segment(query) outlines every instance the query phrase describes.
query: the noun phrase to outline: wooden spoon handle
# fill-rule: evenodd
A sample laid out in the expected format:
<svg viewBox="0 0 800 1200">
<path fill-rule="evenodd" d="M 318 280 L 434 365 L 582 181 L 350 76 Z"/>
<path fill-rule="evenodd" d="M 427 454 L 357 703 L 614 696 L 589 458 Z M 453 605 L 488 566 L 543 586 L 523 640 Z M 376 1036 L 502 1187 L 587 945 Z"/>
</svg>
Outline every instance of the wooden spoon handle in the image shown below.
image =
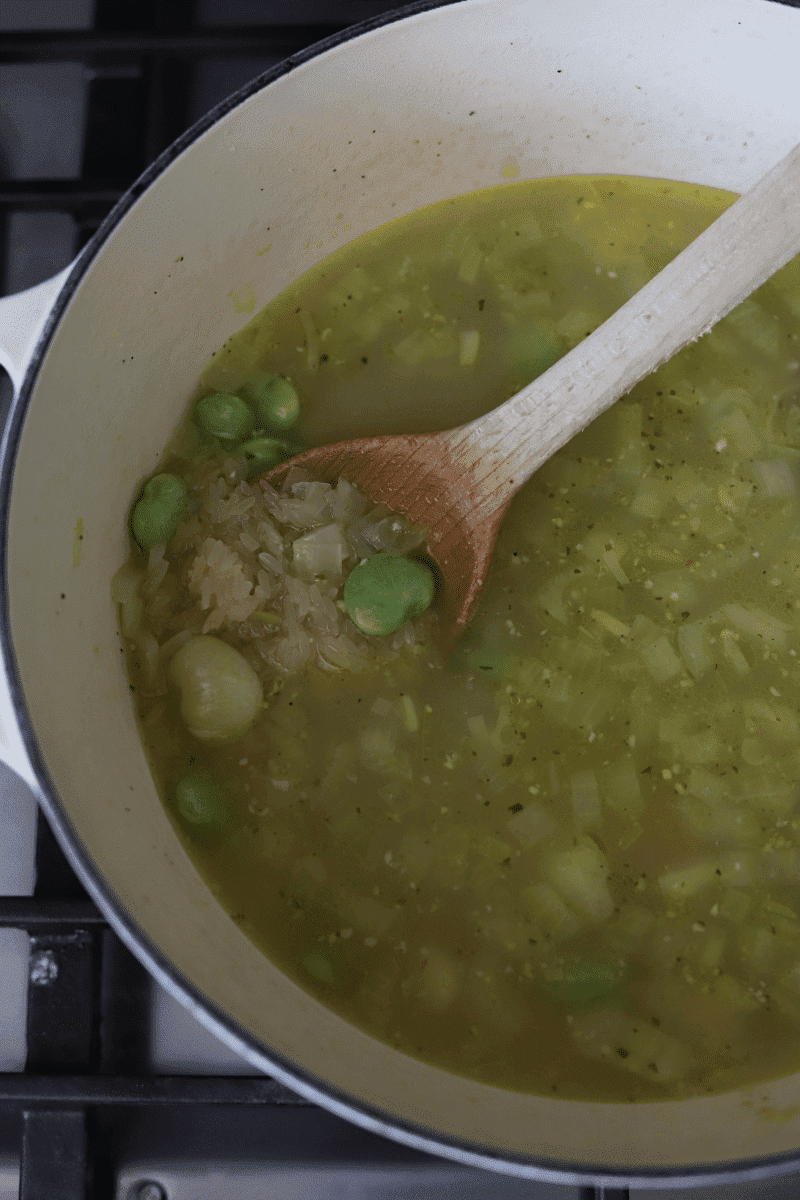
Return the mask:
<svg viewBox="0 0 800 1200">
<path fill-rule="evenodd" d="M 636 384 L 685 345 L 702 335 L 800 250 L 800 149 L 798 145 L 748 192 L 741 197 L 606 322 L 523 391 L 486 416 L 444 435 L 455 465 L 484 499 L 483 517 L 504 508 L 513 494 L 545 460 Z"/>
</svg>

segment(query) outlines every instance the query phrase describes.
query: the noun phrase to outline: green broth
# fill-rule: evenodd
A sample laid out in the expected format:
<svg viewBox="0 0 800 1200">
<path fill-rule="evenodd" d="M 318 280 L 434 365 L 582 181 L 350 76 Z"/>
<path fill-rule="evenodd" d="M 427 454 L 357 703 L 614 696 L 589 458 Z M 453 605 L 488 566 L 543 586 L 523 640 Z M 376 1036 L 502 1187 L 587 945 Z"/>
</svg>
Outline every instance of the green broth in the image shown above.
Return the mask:
<svg viewBox="0 0 800 1200">
<path fill-rule="evenodd" d="M 796 893 L 800 856 L 800 728 L 796 700 L 800 678 L 800 415 L 800 269 L 793 262 L 703 339 L 682 351 L 550 460 L 516 499 L 503 525 L 479 613 L 455 654 L 442 663 L 424 623 L 417 642 L 357 673 L 309 668 L 289 679 L 252 658 L 252 631 L 231 620 L 216 633 L 250 658 L 264 685 L 264 713 L 244 737 L 211 747 L 188 734 L 173 691 L 143 683 L 146 647 L 169 645 L 190 607 L 180 573 L 187 565 L 168 544 L 166 585 L 123 614 L 144 742 L 164 801 L 194 862 L 233 919 L 271 959 L 318 999 L 374 1036 L 442 1068 L 508 1089 L 589 1100 L 651 1100 L 717 1092 L 800 1069 L 800 914 Z M 536 181 L 463 196 L 391 223 L 345 247 L 293 284 L 218 352 L 200 378 L 196 397 L 236 393 L 259 371 L 290 378 L 301 399 L 291 438 L 304 446 L 368 434 L 443 429 L 491 410 L 593 330 L 731 202 L 729 193 L 671 182 L 594 177 Z M 178 780 L 200 769 L 224 785 L 231 832 L 213 839 L 179 819 L 174 797 Z M 183 424 L 162 468 L 192 483 L 228 455 Z"/>
</svg>

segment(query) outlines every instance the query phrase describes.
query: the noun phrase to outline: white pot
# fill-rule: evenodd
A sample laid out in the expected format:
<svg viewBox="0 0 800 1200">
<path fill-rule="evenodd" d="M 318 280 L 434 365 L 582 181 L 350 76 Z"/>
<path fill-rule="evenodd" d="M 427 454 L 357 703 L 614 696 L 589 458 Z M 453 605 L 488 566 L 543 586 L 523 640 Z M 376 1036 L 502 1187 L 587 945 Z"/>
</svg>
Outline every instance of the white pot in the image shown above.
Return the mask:
<svg viewBox="0 0 800 1200">
<path fill-rule="evenodd" d="M 786 1169 L 800 1150 L 800 1075 L 716 1098 L 626 1106 L 554 1100 L 505 1092 L 423 1065 L 356 1030 L 311 998 L 266 961 L 217 904 L 178 842 L 154 789 L 136 730 L 108 581 L 126 555 L 126 513 L 136 486 L 154 467 L 210 353 L 295 277 L 346 240 L 424 204 L 506 180 L 589 173 L 656 176 L 744 191 L 800 139 L 800 12 L 763 0 L 468 0 L 443 7 L 413 6 L 402 19 L 376 20 L 297 57 L 241 91 L 165 153 L 129 192 L 68 273 L 0 306 L 4 359 L 19 386 L 2 453 L 4 603 L 1 630 L 8 693 L 0 707 L 8 761 L 31 782 L 87 888 L 134 952 L 202 1021 L 256 1065 L 339 1114 L 410 1145 L 477 1164 L 558 1182 L 662 1179 L 662 1186 Z M 83 526 L 79 566 L 72 557 L 78 520 Z"/>
</svg>

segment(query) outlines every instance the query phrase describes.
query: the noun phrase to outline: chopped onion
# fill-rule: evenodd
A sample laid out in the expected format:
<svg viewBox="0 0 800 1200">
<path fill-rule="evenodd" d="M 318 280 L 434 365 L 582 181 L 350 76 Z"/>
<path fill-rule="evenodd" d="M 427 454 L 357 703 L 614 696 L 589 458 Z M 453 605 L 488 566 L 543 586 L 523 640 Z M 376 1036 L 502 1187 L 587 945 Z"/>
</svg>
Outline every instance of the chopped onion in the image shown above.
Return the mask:
<svg viewBox="0 0 800 1200">
<path fill-rule="evenodd" d="M 480 332 L 474 330 L 470 331 L 462 331 L 459 335 L 459 365 L 464 366 L 471 366 L 475 363 L 478 353 L 480 342 Z"/>
<path fill-rule="evenodd" d="M 720 638 L 723 648 L 726 657 L 732 665 L 737 674 L 744 676 L 750 673 L 750 667 L 745 657 L 736 642 L 736 635 L 730 630 L 722 630 L 720 634 Z"/>
<path fill-rule="evenodd" d="M 607 920 L 614 910 L 614 903 L 608 888 L 608 867 L 605 857 L 595 842 L 584 835 L 575 846 L 552 855 L 544 864 L 546 877 L 564 899 L 593 921 L 598 922 Z"/>
<path fill-rule="evenodd" d="M 706 621 L 686 623 L 679 628 L 677 636 L 678 647 L 684 662 L 690 673 L 697 679 L 701 678 L 713 664 L 713 660 L 706 646 Z"/>
<path fill-rule="evenodd" d="M 535 845 L 554 834 L 557 828 L 556 824 L 540 804 L 534 803 L 528 805 L 506 822 L 507 828 L 523 846 L 528 847 Z"/>
<path fill-rule="evenodd" d="M 767 644 L 782 651 L 786 648 L 786 631 L 793 629 L 792 625 L 758 608 L 744 608 L 741 604 L 723 604 L 721 611 L 733 627 L 756 643 Z"/>
<path fill-rule="evenodd" d="M 656 683 L 664 683 L 682 673 L 681 661 L 670 645 L 666 637 L 662 635 L 640 649 L 639 653 L 648 672 L 652 676 Z"/>
<path fill-rule="evenodd" d="M 586 920 L 570 908 L 549 883 L 540 883 L 523 888 L 520 894 L 520 901 L 523 908 L 542 930 L 544 934 L 555 942 L 567 940 L 579 932 Z"/>
<path fill-rule="evenodd" d="M 661 516 L 665 508 L 672 498 L 671 485 L 659 477 L 649 477 L 642 480 L 630 506 L 630 511 L 637 516 L 648 519 L 655 519 Z"/>
<path fill-rule="evenodd" d="M 620 638 L 625 636 L 630 632 L 630 627 L 624 623 L 603 610 L 593 609 L 591 613 L 591 617 L 604 628 L 614 636 Z"/>
<path fill-rule="evenodd" d="M 123 604 L 127 603 L 135 594 L 143 577 L 143 572 L 132 563 L 125 563 L 113 576 L 111 582 L 111 598 L 114 603 Z"/>
<path fill-rule="evenodd" d="M 339 525 L 331 524 L 314 529 L 293 541 L 293 564 L 298 573 L 309 579 L 320 576 L 325 577 L 337 582 L 341 581 L 343 564 L 350 552 L 344 533 Z"/>
<path fill-rule="evenodd" d="M 597 779 L 594 772 L 590 770 L 574 773 L 571 779 L 571 800 L 574 824 L 578 833 L 583 833 L 600 825 L 602 820 L 600 797 Z"/>
<path fill-rule="evenodd" d="M 674 901 L 682 901 L 697 895 L 718 881 L 717 862 L 710 860 L 706 860 L 662 873 L 658 878 L 658 886 L 667 898 Z"/>
<path fill-rule="evenodd" d="M 756 461 L 753 466 L 760 480 L 761 486 L 766 495 L 770 497 L 776 497 L 793 495 L 796 491 L 796 472 L 795 465 L 786 460 L 776 461 Z"/>
<path fill-rule="evenodd" d="M 571 1027 L 572 1035 L 579 1050 L 588 1056 L 658 1083 L 671 1083 L 685 1074 L 692 1065 L 691 1056 L 684 1046 L 673 1036 L 647 1022 L 618 1011 L 601 1010 L 575 1015 Z"/>
<path fill-rule="evenodd" d="M 467 238 L 466 245 L 461 257 L 457 276 L 459 281 L 470 284 L 474 284 L 484 257 L 482 249 L 473 236 Z"/>
</svg>

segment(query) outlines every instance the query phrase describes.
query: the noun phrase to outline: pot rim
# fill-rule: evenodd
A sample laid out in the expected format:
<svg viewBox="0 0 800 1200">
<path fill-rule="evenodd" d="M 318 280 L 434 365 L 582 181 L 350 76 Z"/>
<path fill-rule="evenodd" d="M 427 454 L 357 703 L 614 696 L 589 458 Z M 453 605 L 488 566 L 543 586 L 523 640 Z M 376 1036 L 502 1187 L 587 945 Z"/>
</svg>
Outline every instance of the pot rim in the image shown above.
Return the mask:
<svg viewBox="0 0 800 1200">
<path fill-rule="evenodd" d="M 45 322 L 12 405 L 0 447 L 0 579 L 0 664 L 4 663 L 11 702 L 36 783 L 34 794 L 76 875 L 118 936 L 167 992 L 187 1008 L 209 1030 L 258 1069 L 310 1101 L 364 1129 L 424 1153 L 444 1157 L 461 1164 L 528 1179 L 562 1185 L 595 1185 L 610 1188 L 665 1186 L 675 1188 L 756 1181 L 790 1173 L 800 1168 L 800 1153 L 758 1157 L 715 1164 L 698 1163 L 672 1168 L 641 1168 L 633 1173 L 611 1170 L 601 1164 L 560 1166 L 555 1159 L 532 1160 L 438 1135 L 432 1136 L 413 1123 L 389 1119 L 380 1111 L 297 1068 L 257 1040 L 203 994 L 182 972 L 172 965 L 137 922 L 121 907 L 93 858 L 87 853 L 54 787 L 29 718 L 12 641 L 8 589 L 8 514 L 16 455 L 32 393 L 42 361 L 61 318 L 84 275 L 118 224 L 154 181 L 205 132 L 257 92 L 330 49 L 403 19 L 470 0 L 418 0 L 348 27 L 271 66 L 224 99 L 189 128 L 153 161 L 125 192 L 74 261 Z"/>
</svg>

